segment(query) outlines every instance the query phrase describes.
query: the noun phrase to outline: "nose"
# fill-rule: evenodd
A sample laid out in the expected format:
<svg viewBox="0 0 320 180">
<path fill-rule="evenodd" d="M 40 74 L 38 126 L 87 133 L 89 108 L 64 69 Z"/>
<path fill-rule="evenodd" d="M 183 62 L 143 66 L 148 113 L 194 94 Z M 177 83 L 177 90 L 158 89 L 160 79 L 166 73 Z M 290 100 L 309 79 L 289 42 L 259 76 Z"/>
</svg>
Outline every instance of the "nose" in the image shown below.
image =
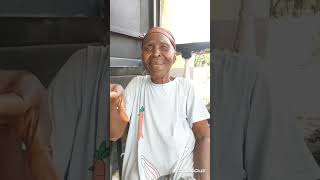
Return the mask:
<svg viewBox="0 0 320 180">
<path fill-rule="evenodd" d="M 161 50 L 157 47 L 153 49 L 153 56 L 155 57 L 159 57 L 161 55 L 160 51 Z"/>
</svg>

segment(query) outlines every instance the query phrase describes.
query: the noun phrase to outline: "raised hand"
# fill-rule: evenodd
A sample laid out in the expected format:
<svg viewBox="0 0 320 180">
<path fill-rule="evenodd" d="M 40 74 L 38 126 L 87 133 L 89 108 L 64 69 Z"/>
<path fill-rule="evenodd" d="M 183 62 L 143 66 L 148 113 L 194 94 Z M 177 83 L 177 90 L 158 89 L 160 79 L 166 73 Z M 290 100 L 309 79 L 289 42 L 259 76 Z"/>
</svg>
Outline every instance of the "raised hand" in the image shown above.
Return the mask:
<svg viewBox="0 0 320 180">
<path fill-rule="evenodd" d="M 129 119 L 126 113 L 125 106 L 125 102 L 123 94 L 124 94 L 124 90 L 122 86 L 118 84 L 110 84 L 110 139 L 111 141 L 115 141 L 122 137 L 128 122 L 129 122 Z"/>
<path fill-rule="evenodd" d="M 122 86 L 118 84 L 110 84 L 110 106 L 114 106 L 117 110 L 119 114 L 121 120 L 127 122 L 129 121 L 128 117 L 125 111 L 125 100 L 123 96 L 124 90 Z"/>
<path fill-rule="evenodd" d="M 123 87 L 121 85 L 117 84 L 112 84 L 111 82 L 110 87 L 110 101 L 114 101 L 115 100 L 121 96 L 123 95 L 124 91 Z"/>
</svg>

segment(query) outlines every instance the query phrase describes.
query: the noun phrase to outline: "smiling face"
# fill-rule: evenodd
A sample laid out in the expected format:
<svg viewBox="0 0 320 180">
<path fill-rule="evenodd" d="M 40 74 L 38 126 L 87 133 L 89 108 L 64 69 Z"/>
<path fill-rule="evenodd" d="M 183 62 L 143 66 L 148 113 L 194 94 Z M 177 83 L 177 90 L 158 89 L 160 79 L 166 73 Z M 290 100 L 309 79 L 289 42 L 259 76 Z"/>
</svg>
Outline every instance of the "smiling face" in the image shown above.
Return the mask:
<svg viewBox="0 0 320 180">
<path fill-rule="evenodd" d="M 152 33 L 144 40 L 142 50 L 142 57 L 144 66 L 149 73 L 150 73 L 152 80 L 156 83 L 164 83 L 169 82 L 169 72 L 171 68 L 174 63 L 176 58 L 175 54 L 175 50 L 169 39 L 164 35 L 160 33 Z"/>
</svg>

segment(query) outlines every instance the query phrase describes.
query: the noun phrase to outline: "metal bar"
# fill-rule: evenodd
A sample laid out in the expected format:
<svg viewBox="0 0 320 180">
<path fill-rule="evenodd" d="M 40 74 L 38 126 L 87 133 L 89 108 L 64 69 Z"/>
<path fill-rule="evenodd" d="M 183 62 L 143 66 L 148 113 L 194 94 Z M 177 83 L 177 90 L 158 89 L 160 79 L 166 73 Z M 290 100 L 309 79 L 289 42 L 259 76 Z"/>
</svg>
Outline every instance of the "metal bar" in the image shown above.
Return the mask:
<svg viewBox="0 0 320 180">
<path fill-rule="evenodd" d="M 149 3 L 149 18 L 150 16 L 149 21 L 149 28 L 153 27 L 154 25 L 154 0 L 150 0 Z"/>
<path fill-rule="evenodd" d="M 110 67 L 141 67 L 142 65 L 142 63 L 140 59 L 134 59 L 126 58 L 110 57 Z"/>
<path fill-rule="evenodd" d="M 110 25 L 110 31 L 116 33 L 124 35 L 131 37 L 138 38 L 138 39 L 142 39 L 143 37 L 143 35 L 139 32 L 137 32 L 126 29 L 116 26 L 112 25 Z"/>
<path fill-rule="evenodd" d="M 113 143 L 110 143 L 110 154 L 109 169 L 109 179 L 112 180 L 112 168 L 113 170 L 112 163 L 112 158 L 111 154 L 112 156 Z"/>
<path fill-rule="evenodd" d="M 122 153 L 122 144 L 121 137 L 117 142 L 117 151 L 118 163 L 119 175 L 119 179 L 121 180 L 122 178 L 121 179 L 122 173 L 122 165 L 123 163 L 121 155 Z"/>
<path fill-rule="evenodd" d="M 153 0 L 153 26 L 157 26 L 157 0 Z"/>
<path fill-rule="evenodd" d="M 155 22 L 156 26 L 160 26 L 161 11 L 161 4 L 160 0 L 156 0 L 156 24 Z"/>
</svg>

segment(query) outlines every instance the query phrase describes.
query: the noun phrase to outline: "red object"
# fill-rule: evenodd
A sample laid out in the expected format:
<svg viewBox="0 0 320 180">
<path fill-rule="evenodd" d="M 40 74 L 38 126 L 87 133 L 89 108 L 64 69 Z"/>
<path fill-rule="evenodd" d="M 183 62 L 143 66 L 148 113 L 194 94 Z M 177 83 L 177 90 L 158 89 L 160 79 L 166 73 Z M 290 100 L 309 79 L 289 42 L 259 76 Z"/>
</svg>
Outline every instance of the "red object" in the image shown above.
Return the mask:
<svg viewBox="0 0 320 180">
<path fill-rule="evenodd" d="M 143 120 L 143 112 L 139 112 L 139 122 L 138 127 L 139 125 L 138 130 L 138 139 L 141 140 L 139 139 L 143 138 L 142 130 Z"/>
<path fill-rule="evenodd" d="M 94 180 L 105 180 L 105 173 L 106 169 L 105 166 L 105 162 L 102 160 L 97 160 L 94 165 Z"/>
</svg>

